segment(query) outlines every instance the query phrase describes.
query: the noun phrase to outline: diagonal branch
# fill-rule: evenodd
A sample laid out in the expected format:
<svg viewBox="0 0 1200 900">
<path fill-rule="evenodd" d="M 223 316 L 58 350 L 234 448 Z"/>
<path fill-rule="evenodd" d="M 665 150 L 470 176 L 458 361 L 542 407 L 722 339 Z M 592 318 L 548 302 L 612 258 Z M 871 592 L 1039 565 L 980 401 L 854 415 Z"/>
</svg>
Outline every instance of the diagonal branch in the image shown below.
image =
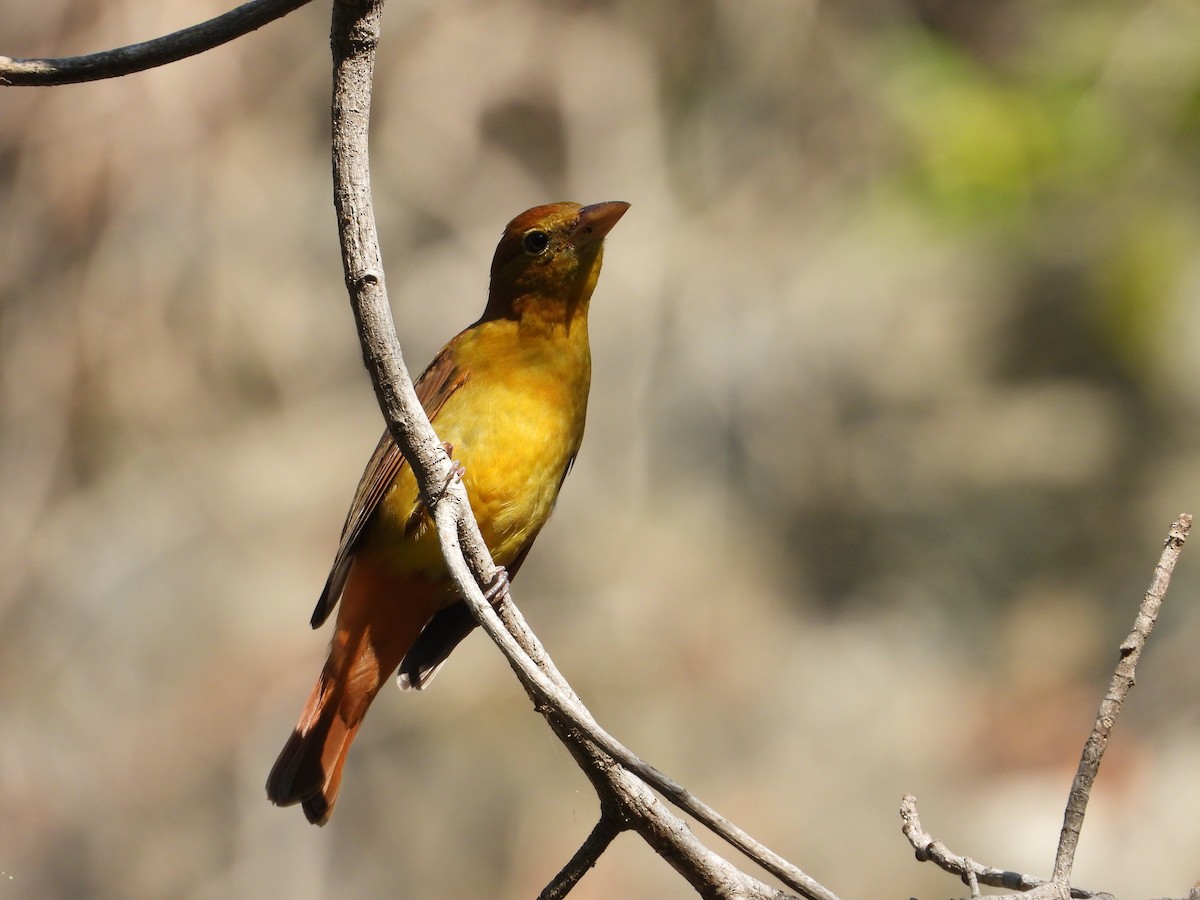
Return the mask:
<svg viewBox="0 0 1200 900">
<path fill-rule="evenodd" d="M 533 633 L 527 629 L 514 604 L 502 598 L 503 622 L 484 597 L 475 577 L 467 566 L 459 536 L 464 524 L 454 495 L 441 498 L 434 513 L 446 563 L 457 588 L 490 637 L 500 647 L 531 698 L 595 787 L 603 806 L 606 800 L 618 805 L 633 829 L 704 897 L 780 900 L 789 897 L 742 872 L 704 846 L 682 820 L 664 807 L 642 779 L 633 773 L 627 759 L 648 767 L 601 729 L 555 667 Z M 800 890 L 812 900 L 836 900 L 836 896 L 800 872 L 806 883 L 816 886 L 814 890 Z"/>
<path fill-rule="evenodd" d="M 434 513 L 445 558 L 460 591 L 490 635 L 501 646 L 537 707 L 595 785 L 603 815 L 593 834 L 547 889 L 547 896 L 564 897 L 621 830 L 634 829 L 704 897 L 758 900 L 796 900 L 741 871 L 703 845 L 684 822 L 661 804 L 646 782 L 653 784 L 725 838 L 814 900 L 837 900 L 832 894 L 690 795 L 685 789 L 643 762 L 600 728 L 555 667 L 504 592 L 501 600 L 511 635 L 479 588 L 493 580 L 496 570 L 471 511 L 463 484 L 450 476 L 452 466 L 416 395 L 399 347 L 388 303 L 372 205 L 367 150 L 372 79 L 384 0 L 334 0 L 331 39 L 334 60 L 333 123 L 334 198 L 341 239 L 344 273 L 367 367 L 390 432 L 416 475 L 425 503 Z M 304 4 L 308 0 L 254 0 L 218 18 L 155 40 L 82 57 L 37 60 L 0 57 L 0 83 L 8 85 L 52 85 L 116 77 L 182 59 L 238 37 Z"/>
<path fill-rule="evenodd" d="M 545 889 L 539 895 L 538 900 L 561 900 L 597 862 L 599 858 L 617 836 L 629 826 L 623 823 L 619 814 L 605 809 L 593 830 L 579 849 Z"/>
<path fill-rule="evenodd" d="M 0 56 L 0 86 L 47 86 L 95 81 L 140 72 L 201 53 L 246 34 L 306 4 L 310 0 L 252 0 L 220 16 L 155 39 L 114 49 L 76 57 L 29 59 Z"/>
<path fill-rule="evenodd" d="M 661 793 L 677 806 L 694 817 L 711 831 L 788 885 L 813 900 L 836 900 L 835 895 L 797 867 L 757 841 L 743 830 L 697 798 L 681 785 L 641 759 L 604 730 L 578 700 L 514 604 L 507 603 L 500 607 L 500 616 L 508 633 L 516 638 L 523 652 L 552 682 L 567 702 L 555 712 L 571 718 L 571 723 L 621 766 Z M 518 661 L 505 651 L 515 669 Z M 493 639 L 499 643 L 504 639 L 493 634 Z M 524 681 L 525 672 L 517 671 Z M 548 691 L 552 700 L 557 693 Z M 477 616 L 485 612 L 477 610 Z"/>
<path fill-rule="evenodd" d="M 1131 632 L 1120 646 L 1120 656 L 1107 693 L 1101 702 L 1093 729 L 1085 745 L 1067 804 L 1052 876 L 1054 881 L 1068 883 L 1090 793 L 1112 730 L 1135 680 L 1135 667 L 1152 629 L 1169 585 L 1174 568 L 1192 525 L 1192 516 L 1186 513 L 1181 515 L 1171 527 L 1149 588 L 1143 598 Z"/>
</svg>

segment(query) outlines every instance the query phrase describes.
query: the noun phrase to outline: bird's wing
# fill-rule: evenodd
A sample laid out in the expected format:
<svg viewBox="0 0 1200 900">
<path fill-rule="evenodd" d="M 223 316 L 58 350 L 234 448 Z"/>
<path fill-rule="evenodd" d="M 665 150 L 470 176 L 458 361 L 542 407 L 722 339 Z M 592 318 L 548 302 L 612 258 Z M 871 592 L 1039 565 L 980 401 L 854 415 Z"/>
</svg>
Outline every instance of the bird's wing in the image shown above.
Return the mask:
<svg viewBox="0 0 1200 900">
<path fill-rule="evenodd" d="M 323 591 L 312 614 L 311 625 L 315 629 L 324 623 L 337 603 L 348 574 L 355 547 L 365 527 L 405 462 L 389 431 L 385 430 L 361 478 L 343 528 L 340 544 Z M 468 378 L 455 364 L 452 341 L 432 361 L 415 384 L 415 391 L 428 417 L 433 420 L 449 398 Z"/>
</svg>

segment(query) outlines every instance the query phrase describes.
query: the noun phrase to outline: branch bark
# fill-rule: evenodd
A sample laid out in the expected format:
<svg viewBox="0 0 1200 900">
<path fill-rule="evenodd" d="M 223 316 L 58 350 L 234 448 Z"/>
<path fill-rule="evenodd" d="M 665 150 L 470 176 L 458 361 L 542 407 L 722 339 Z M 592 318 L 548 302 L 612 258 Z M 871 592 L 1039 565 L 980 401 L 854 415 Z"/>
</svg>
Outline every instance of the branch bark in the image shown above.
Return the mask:
<svg viewBox="0 0 1200 900">
<path fill-rule="evenodd" d="M 1119 659 L 1107 692 L 1100 705 L 1094 726 L 1085 745 L 1067 803 L 1051 880 L 1068 883 L 1091 790 L 1112 730 L 1134 683 L 1136 665 L 1157 618 L 1176 563 L 1190 530 L 1193 516 L 1184 513 L 1171 527 L 1149 588 L 1143 598 L 1131 632 L 1119 647 Z"/>
<path fill-rule="evenodd" d="M 1030 892 L 1051 885 L 1050 881 L 1014 871 L 985 866 L 968 857 L 956 854 L 948 847 L 925 830 L 920 821 L 915 796 L 904 795 L 901 806 L 902 830 L 915 851 L 917 860 L 921 862 L 930 861 L 945 871 L 958 876 L 966 883 L 973 881 L 979 884 L 1021 892 L 1028 898 Z M 1080 888 L 1071 888 L 1070 896 L 1079 900 L 1102 896 L 1092 891 Z"/>
<path fill-rule="evenodd" d="M 57 58 L 13 58 L 0 55 L 0 86 L 48 86 L 95 81 L 122 76 L 160 66 L 201 53 L 246 34 L 306 4 L 311 0 L 252 0 L 228 12 L 209 20 L 148 41 L 82 56 Z"/>
<path fill-rule="evenodd" d="M 598 822 L 579 849 L 545 889 L 539 895 L 538 900 L 559 900 L 567 895 L 589 869 L 596 865 L 599 858 L 617 836 L 629 826 L 623 822 L 619 813 L 613 810 L 604 809 Z"/>
</svg>

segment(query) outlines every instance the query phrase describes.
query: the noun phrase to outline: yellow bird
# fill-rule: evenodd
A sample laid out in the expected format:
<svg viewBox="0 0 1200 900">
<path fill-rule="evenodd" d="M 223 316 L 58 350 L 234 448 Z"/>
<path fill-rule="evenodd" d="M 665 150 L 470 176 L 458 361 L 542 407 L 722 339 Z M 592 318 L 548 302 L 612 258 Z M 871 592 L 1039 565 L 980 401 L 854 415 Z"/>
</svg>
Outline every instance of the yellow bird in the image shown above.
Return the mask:
<svg viewBox="0 0 1200 900">
<path fill-rule="evenodd" d="M 463 479 L 475 516 L 495 562 L 514 577 L 551 512 L 583 438 L 591 369 L 587 322 L 589 302 L 601 269 L 604 237 L 628 209 L 627 202 L 608 202 L 585 206 L 566 202 L 529 209 L 509 223 L 493 257 L 488 302 L 481 318 L 446 344 L 419 378 L 415 390 L 437 433 L 465 468 Z M 325 824 L 336 802 L 347 752 L 371 702 L 392 673 L 398 671 L 401 688 L 423 688 L 476 622 L 464 603 L 456 599 L 430 517 L 422 503 L 413 474 L 386 430 L 360 480 L 325 588 L 312 615 L 312 627 L 320 627 L 341 600 L 327 660 L 297 724 L 268 777 L 267 797 L 279 806 L 301 803 L 309 822 Z"/>
</svg>

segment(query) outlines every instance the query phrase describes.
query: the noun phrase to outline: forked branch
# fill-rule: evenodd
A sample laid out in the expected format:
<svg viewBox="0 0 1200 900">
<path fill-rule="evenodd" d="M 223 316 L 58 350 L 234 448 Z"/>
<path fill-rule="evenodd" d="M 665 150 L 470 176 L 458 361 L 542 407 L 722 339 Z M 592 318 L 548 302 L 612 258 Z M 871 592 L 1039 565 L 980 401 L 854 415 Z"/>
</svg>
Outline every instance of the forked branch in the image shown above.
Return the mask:
<svg viewBox="0 0 1200 900">
<path fill-rule="evenodd" d="M 1176 563 L 1190 531 L 1192 515 L 1184 513 L 1171 526 L 1149 587 L 1142 599 L 1132 630 L 1119 647 L 1119 658 L 1108 690 L 1102 701 L 1092 730 L 1086 742 L 1066 806 L 1052 877 L 1048 880 L 980 865 L 967 857 L 954 854 L 942 843 L 933 839 L 920 825 L 914 796 L 904 796 L 901 808 L 904 832 L 920 861 L 932 861 L 944 870 L 969 881 L 1026 892 L 1023 896 L 1052 896 L 1087 898 L 1101 895 L 1070 886 L 1070 874 L 1091 791 L 1114 725 L 1135 682 L 1135 668 L 1160 611 Z"/>
</svg>

